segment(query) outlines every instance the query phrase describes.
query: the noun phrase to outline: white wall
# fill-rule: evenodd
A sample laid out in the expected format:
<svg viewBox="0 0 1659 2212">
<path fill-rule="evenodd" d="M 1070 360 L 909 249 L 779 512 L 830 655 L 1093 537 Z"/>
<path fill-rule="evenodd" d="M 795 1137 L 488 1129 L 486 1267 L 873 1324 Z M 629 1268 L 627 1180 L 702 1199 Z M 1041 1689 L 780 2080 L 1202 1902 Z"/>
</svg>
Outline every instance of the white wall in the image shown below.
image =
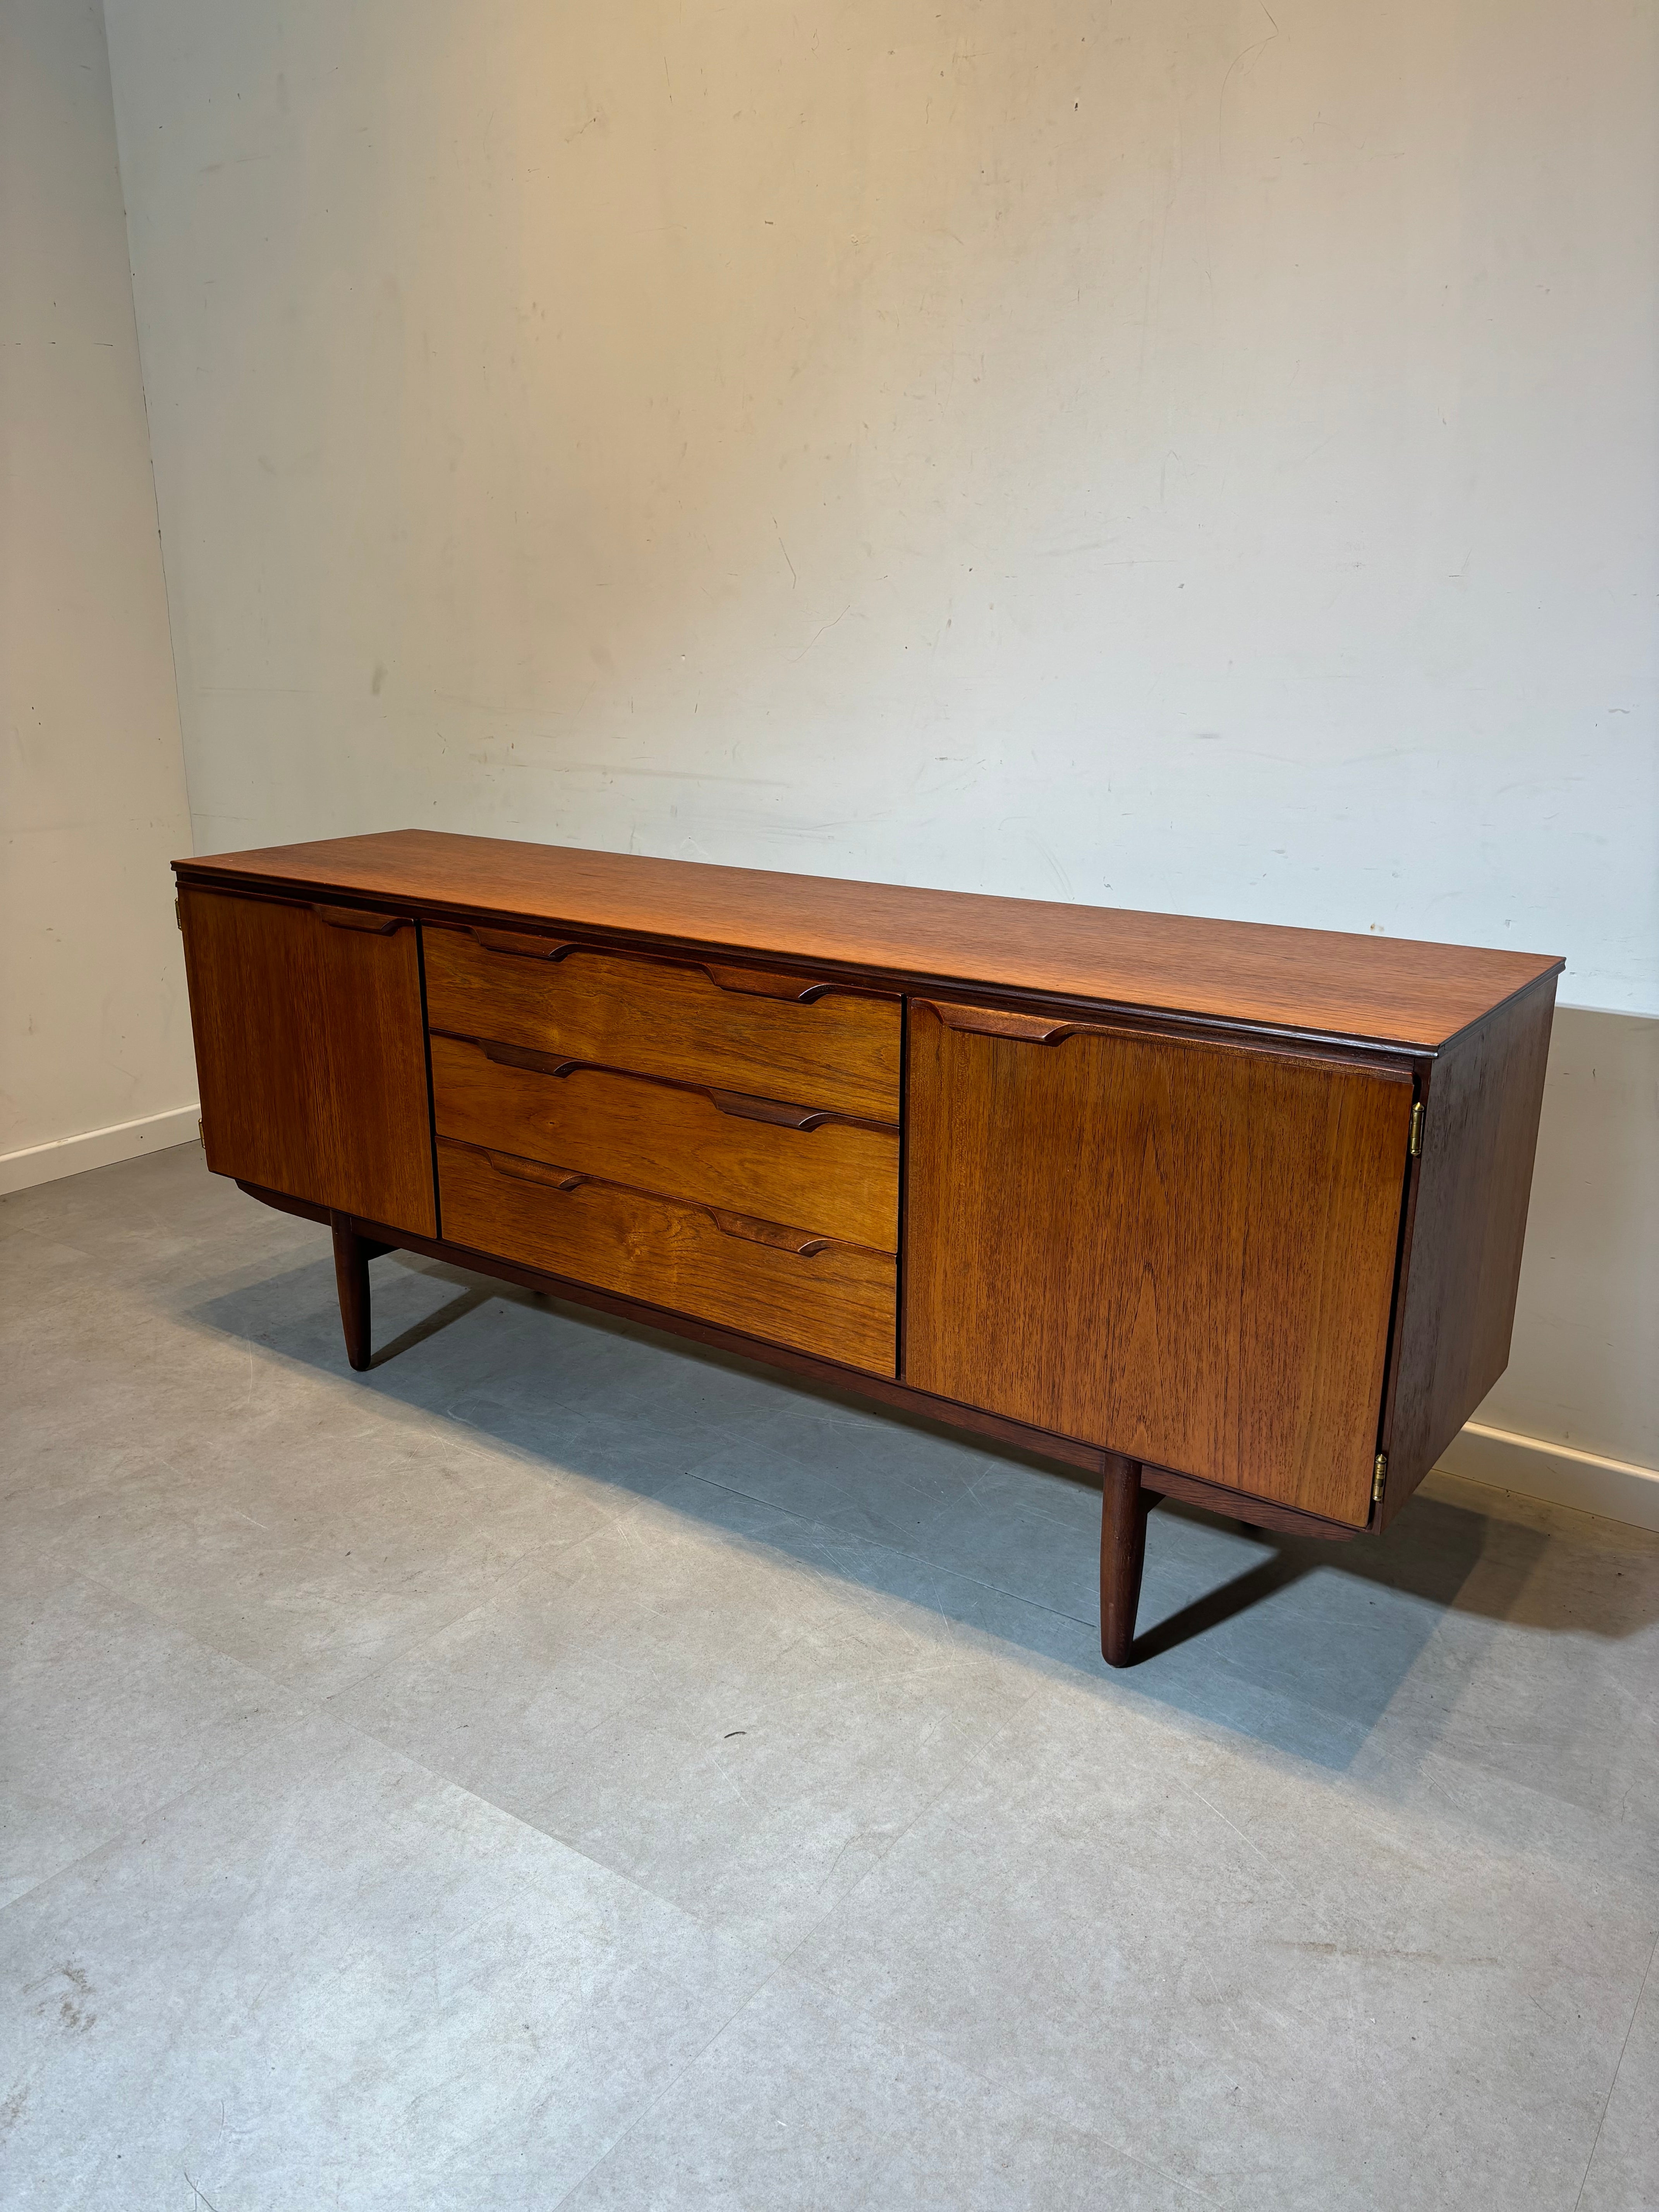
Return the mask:
<svg viewBox="0 0 1659 2212">
<path fill-rule="evenodd" d="M 848 874 L 1566 951 L 1565 1000 L 1614 1015 L 1659 1016 L 1659 803 L 1655 673 L 1656 16 L 1623 0 L 1012 0 L 552 8 L 541 0 L 108 1 L 117 99 L 198 843 L 206 848 L 411 822 Z M 1623 1277 L 1598 1287 L 1595 1237 L 1622 1213 L 1616 1196 L 1575 1261 L 1529 1260 L 1525 1352 L 1497 1409 L 1625 1459 L 1650 1449 L 1656 1398 L 1637 1328 L 1642 1254 L 1606 1248 Z M 1654 1158 L 1652 1097 L 1635 1084 L 1593 1101 L 1618 1158 Z M 1565 1379 L 1551 1314 L 1589 1297 L 1610 1342 Z M 1577 1032 L 1549 1109 L 1567 1101 L 1594 1037 Z"/>
<path fill-rule="evenodd" d="M 0 1190 L 193 1136 L 195 1077 L 167 861 L 191 842 L 102 17 L 96 0 L 0 0 Z"/>
<path fill-rule="evenodd" d="M 1659 1528 L 1659 1021 L 1564 1008 L 1555 1017 L 1510 1365 L 1446 1460 L 1457 1473 Z"/>
</svg>

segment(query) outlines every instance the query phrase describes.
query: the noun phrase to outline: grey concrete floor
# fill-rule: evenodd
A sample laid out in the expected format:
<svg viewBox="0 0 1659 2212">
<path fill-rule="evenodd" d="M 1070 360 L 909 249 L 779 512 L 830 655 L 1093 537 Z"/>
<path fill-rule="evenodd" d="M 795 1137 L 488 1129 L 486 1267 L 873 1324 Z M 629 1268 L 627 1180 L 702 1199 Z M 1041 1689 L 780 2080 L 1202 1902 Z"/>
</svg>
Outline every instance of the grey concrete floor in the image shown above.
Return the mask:
<svg viewBox="0 0 1659 2212">
<path fill-rule="evenodd" d="M 1337 1548 L 1276 1540 L 1166 1505 L 1150 1523 L 1142 1665 L 1112 1678 L 1097 1657 L 1094 1491 L 1061 1474 L 406 1256 L 375 1263 L 377 1366 L 360 1379 L 344 1367 L 326 1237 L 243 1198 L 189 1147 L 26 1193 L 0 1205 L 4 1338 L 3 2200 L 8 2207 L 275 2212 L 368 2208 L 936 2208 L 936 2212 L 1382 2206 L 1629 2212 L 1659 2202 L 1659 1539 L 1436 1479 L 1385 1540 Z"/>
</svg>

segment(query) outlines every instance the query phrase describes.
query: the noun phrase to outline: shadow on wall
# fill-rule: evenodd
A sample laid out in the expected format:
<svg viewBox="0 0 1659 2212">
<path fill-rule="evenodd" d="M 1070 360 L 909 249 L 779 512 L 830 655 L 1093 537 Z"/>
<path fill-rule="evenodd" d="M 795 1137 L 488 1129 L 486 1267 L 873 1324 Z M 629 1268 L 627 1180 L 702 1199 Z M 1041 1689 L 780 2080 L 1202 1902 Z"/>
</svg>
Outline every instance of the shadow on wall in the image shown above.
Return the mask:
<svg viewBox="0 0 1659 2212">
<path fill-rule="evenodd" d="M 1333 1770 L 1352 1768 L 1380 1719 L 1417 1673 L 1412 1759 L 1429 1749 L 1498 1622 L 1622 1638 L 1648 1625 L 1607 1608 L 1644 1603 L 1638 1577 L 1585 1619 L 1582 1594 L 1532 1575 L 1547 1538 L 1436 1498 L 1419 1498 L 1384 1537 L 1336 1545 L 1280 1537 L 1170 1503 L 1151 1522 L 1138 1667 L 1110 1679 L 1097 1656 L 1097 1486 L 1035 1458 L 969 1442 L 928 1422 L 877 1411 L 720 1354 L 399 1254 L 374 1266 L 380 1352 L 360 1386 L 386 1401 L 455 1421 L 527 1462 L 641 1497 L 1003 1644 Z M 194 1322 L 319 1371 L 347 1378 L 330 1259 L 209 1298 L 191 1310 Z"/>
</svg>

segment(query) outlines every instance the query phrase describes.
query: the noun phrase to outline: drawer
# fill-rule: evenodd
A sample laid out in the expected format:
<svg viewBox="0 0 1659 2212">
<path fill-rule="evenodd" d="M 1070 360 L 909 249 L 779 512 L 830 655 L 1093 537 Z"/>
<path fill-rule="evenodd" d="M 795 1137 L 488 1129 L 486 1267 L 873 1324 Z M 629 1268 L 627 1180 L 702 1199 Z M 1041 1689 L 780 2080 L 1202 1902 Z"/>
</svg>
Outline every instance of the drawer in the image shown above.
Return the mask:
<svg viewBox="0 0 1659 2212">
<path fill-rule="evenodd" d="M 562 1075 L 527 1064 L 538 1056 L 514 1045 L 483 1044 L 434 1033 L 431 1041 L 436 1122 L 440 1134 L 488 1150 L 553 1163 L 607 1181 L 802 1226 L 814 1232 L 891 1254 L 897 1245 L 898 1134 L 759 1100 L 584 1066 Z"/>
<path fill-rule="evenodd" d="M 495 1152 L 485 1152 L 445 1138 L 437 1146 L 443 1231 L 447 1241 L 885 1376 L 896 1373 L 896 1263 L 894 1258 L 726 1212 L 630 1190 Z"/>
<path fill-rule="evenodd" d="M 424 933 L 428 1018 L 432 1029 L 517 1044 L 554 1055 L 897 1123 L 902 1011 L 899 1002 L 723 964 L 672 963 L 599 953 L 517 933 L 427 927 Z"/>
</svg>

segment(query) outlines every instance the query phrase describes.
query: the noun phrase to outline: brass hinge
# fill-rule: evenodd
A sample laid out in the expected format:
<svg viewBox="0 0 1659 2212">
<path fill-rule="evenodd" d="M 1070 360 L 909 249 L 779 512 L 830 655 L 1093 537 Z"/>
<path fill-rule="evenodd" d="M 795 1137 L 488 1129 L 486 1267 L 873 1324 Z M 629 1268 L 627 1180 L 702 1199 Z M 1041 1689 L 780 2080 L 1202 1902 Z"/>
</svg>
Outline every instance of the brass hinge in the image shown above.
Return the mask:
<svg viewBox="0 0 1659 2212">
<path fill-rule="evenodd" d="M 179 929 L 182 933 L 183 928 L 181 905 L 179 900 L 175 896 L 174 904 L 175 921 Z"/>
<path fill-rule="evenodd" d="M 197 1124 L 198 1134 L 198 1141 L 202 1143 L 204 1148 L 205 1141 L 204 1124 L 202 1119 L 198 1117 Z"/>
<path fill-rule="evenodd" d="M 1424 1103 L 1419 1100 L 1413 1103 L 1411 1117 L 1408 1146 L 1408 1155 L 1413 1158 L 1419 1156 L 1422 1149 L 1422 1137 L 1425 1112 Z"/>
<path fill-rule="evenodd" d="M 1376 1456 L 1371 1495 L 1373 1503 L 1380 1503 L 1382 1498 L 1386 1483 L 1388 1461 L 1386 1454 L 1379 1452 Z"/>
</svg>

